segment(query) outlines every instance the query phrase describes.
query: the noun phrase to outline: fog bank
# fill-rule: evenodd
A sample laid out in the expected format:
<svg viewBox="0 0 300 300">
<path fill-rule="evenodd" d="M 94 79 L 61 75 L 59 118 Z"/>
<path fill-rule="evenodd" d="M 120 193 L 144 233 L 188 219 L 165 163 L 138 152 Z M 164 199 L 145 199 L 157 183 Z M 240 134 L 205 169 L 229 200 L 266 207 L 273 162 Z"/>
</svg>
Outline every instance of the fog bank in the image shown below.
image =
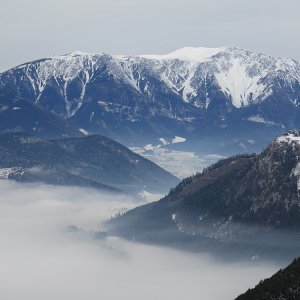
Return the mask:
<svg viewBox="0 0 300 300">
<path fill-rule="evenodd" d="M 56 187 L 44 185 L 26 185 L 0 180 L 0 234 L 1 248 L 0 263 L 1 267 L 0 278 L 0 298 L 11 300 L 56 300 L 131 299 L 167 299 L 228 300 L 233 299 L 241 292 L 256 284 L 261 279 L 274 273 L 279 266 L 267 264 L 238 263 L 230 264 L 216 262 L 206 254 L 192 254 L 164 248 L 132 243 L 115 238 L 95 239 L 93 233 L 102 229 L 101 221 L 121 210 L 134 207 L 137 203 L 127 196 L 116 196 L 106 195 L 91 189 L 64 187 Z M 80 228 L 80 232 L 73 232 L 67 229 L 70 224 Z"/>
</svg>

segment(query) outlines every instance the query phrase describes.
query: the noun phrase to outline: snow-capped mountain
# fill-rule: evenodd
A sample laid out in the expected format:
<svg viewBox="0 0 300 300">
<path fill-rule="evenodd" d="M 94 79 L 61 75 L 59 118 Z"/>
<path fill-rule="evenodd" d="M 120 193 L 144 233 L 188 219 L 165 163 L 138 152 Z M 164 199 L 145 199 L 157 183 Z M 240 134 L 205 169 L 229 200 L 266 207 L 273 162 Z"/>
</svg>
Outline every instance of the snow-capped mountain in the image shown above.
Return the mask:
<svg viewBox="0 0 300 300">
<path fill-rule="evenodd" d="M 161 73 L 161 80 L 174 91 L 182 96 L 183 100 L 187 102 L 192 102 L 194 106 L 199 107 L 208 108 L 212 100 L 209 95 L 203 94 L 200 88 L 203 87 L 207 90 L 207 83 L 212 80 L 230 100 L 232 105 L 238 108 L 248 106 L 262 101 L 270 95 L 273 91 L 272 82 L 276 79 L 282 79 L 291 86 L 298 83 L 300 79 L 300 63 L 289 59 L 278 59 L 268 56 L 237 48 L 183 48 L 167 55 L 155 56 L 142 56 L 161 63 L 156 63 L 154 68 L 158 77 Z M 289 99 L 295 104 L 298 102 L 293 99 Z M 178 60 L 179 64 L 174 64 L 174 60 Z"/>
<path fill-rule="evenodd" d="M 0 74 L 0 89 L 15 93 L 65 118 L 77 127 L 90 132 L 99 133 L 117 138 L 128 143 L 139 138 L 143 140 L 147 137 L 161 138 L 162 136 L 206 136 L 215 133 L 221 136 L 229 133 L 235 137 L 244 135 L 246 127 L 248 138 L 254 132 L 280 132 L 285 128 L 293 128 L 300 125 L 299 113 L 300 93 L 300 63 L 291 59 L 276 58 L 234 47 L 225 47 L 221 48 L 183 48 L 166 55 L 150 55 L 128 56 L 74 52 L 70 54 L 44 59 L 24 64 Z"/>
</svg>

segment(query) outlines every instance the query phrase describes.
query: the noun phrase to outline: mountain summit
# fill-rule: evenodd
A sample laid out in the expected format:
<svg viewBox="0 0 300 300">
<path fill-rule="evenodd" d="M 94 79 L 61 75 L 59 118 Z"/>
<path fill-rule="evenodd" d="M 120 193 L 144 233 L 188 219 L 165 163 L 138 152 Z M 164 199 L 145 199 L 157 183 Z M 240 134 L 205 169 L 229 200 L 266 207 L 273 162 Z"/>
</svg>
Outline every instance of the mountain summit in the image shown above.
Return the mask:
<svg viewBox="0 0 300 300">
<path fill-rule="evenodd" d="M 199 63 L 203 62 L 209 59 L 213 56 L 221 52 L 226 50 L 226 48 L 214 48 L 194 47 L 185 47 L 165 55 L 139 55 L 139 57 L 148 58 L 146 59 L 163 60 L 178 60 L 194 62 Z"/>
</svg>

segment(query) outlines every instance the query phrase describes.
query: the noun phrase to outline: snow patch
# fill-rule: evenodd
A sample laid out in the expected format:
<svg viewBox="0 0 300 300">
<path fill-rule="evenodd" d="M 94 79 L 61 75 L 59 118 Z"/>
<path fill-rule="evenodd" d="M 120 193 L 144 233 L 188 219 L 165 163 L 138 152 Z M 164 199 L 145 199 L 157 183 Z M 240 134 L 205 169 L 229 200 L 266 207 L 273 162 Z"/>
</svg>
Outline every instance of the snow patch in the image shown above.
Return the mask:
<svg viewBox="0 0 300 300">
<path fill-rule="evenodd" d="M 245 151 L 246 151 L 247 147 L 246 146 L 243 142 L 241 142 L 237 145 L 239 145 L 239 147 Z"/>
<path fill-rule="evenodd" d="M 172 60 L 176 59 L 186 61 L 201 62 L 205 61 L 215 55 L 227 49 L 223 47 L 219 48 L 215 48 L 195 47 L 185 47 L 165 55 L 139 55 L 139 57 L 148 58 L 146 59 L 163 60 Z"/>
<path fill-rule="evenodd" d="M 296 166 L 292 172 L 292 176 L 293 175 L 297 177 L 297 189 L 299 192 L 300 188 L 300 163 L 298 162 Z"/>
<path fill-rule="evenodd" d="M 168 145 L 169 144 L 166 139 L 162 138 L 159 138 L 159 140 L 162 144 L 163 145 Z"/>
<path fill-rule="evenodd" d="M 148 144 L 146 145 L 142 148 L 146 150 L 147 151 L 154 150 L 158 147 L 156 146 L 151 145 L 153 144 Z"/>
<path fill-rule="evenodd" d="M 256 76 L 250 76 L 247 70 L 247 65 L 245 65 L 238 59 L 232 59 L 230 66 L 227 70 L 220 70 L 220 72 L 215 74 L 218 83 L 223 93 L 228 95 L 231 99 L 233 105 L 238 108 L 246 106 L 255 101 L 265 90 L 266 86 L 260 82 L 262 75 L 260 74 Z"/>
<path fill-rule="evenodd" d="M 182 137 L 176 136 L 172 139 L 172 144 L 181 143 L 185 142 L 186 140 L 187 139 Z"/>
<path fill-rule="evenodd" d="M 147 152 L 143 149 L 138 147 L 132 147 L 131 150 L 138 154 L 139 154 L 155 163 L 179 178 L 185 178 L 201 171 L 206 167 L 211 164 L 224 157 L 214 154 L 209 155 L 201 156 L 194 152 L 184 151 L 180 151 L 168 149 L 162 147 Z"/>
<path fill-rule="evenodd" d="M 8 179 L 11 174 L 20 173 L 21 173 L 21 176 L 23 172 L 24 172 L 22 168 L 16 167 L 12 167 L 14 168 L 1 168 L 0 171 L 0 179 Z"/>
<path fill-rule="evenodd" d="M 2 112 L 8 110 L 9 106 L 5 105 L 1 105 L 0 103 L 0 112 Z"/>
<path fill-rule="evenodd" d="M 276 123 L 271 121 L 265 120 L 262 116 L 256 115 L 254 116 L 252 116 L 248 118 L 248 122 L 249 121 L 257 123 L 260 123 L 270 125 L 279 125 Z"/>
<path fill-rule="evenodd" d="M 89 135 L 88 131 L 84 130 L 86 129 L 80 128 L 79 131 L 83 133 L 83 134 L 87 136 L 88 135 Z"/>
<path fill-rule="evenodd" d="M 300 136 L 299 136 L 294 133 L 289 133 L 285 134 L 277 138 L 276 141 L 280 143 L 289 143 L 287 144 L 295 143 L 300 145 Z"/>
<path fill-rule="evenodd" d="M 34 144 L 40 142 L 40 139 L 38 137 L 32 136 L 28 136 L 26 137 L 22 136 L 19 138 L 19 142 L 22 144 Z"/>
<path fill-rule="evenodd" d="M 138 194 L 139 196 L 143 201 L 144 202 L 148 203 L 160 200 L 163 196 L 162 194 L 156 194 L 145 191 L 143 191 Z"/>
</svg>

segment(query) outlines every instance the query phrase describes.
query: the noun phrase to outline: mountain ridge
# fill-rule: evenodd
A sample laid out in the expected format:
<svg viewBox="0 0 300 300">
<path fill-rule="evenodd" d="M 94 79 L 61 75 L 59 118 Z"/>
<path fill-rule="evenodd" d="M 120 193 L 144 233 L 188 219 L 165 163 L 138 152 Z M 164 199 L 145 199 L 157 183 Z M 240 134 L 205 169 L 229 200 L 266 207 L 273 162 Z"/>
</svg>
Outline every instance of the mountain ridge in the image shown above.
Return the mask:
<svg viewBox="0 0 300 300">
<path fill-rule="evenodd" d="M 129 56 L 102 54 L 85 54 L 77 52 L 27 63 L 4 72 L 0 74 L 0 90 L 9 90 L 62 117 L 75 126 L 88 132 L 102 134 L 124 142 L 127 146 L 131 143 L 136 144 L 146 136 L 149 140 L 174 135 L 187 136 L 195 140 L 204 137 L 210 137 L 212 132 L 229 136 L 228 139 L 252 139 L 259 132 L 276 135 L 286 130 L 300 126 L 299 110 L 300 96 L 300 62 L 290 59 L 276 58 L 239 48 L 227 47 L 220 51 L 193 48 L 192 52 L 203 51 L 205 59 L 200 61 L 173 59 L 155 59 L 143 56 Z M 186 55 L 182 49 L 168 55 L 178 57 Z M 261 142 L 257 140 L 257 148 L 261 149 Z M 264 143 L 266 138 L 258 135 L 262 139 Z M 255 148 L 249 144 L 250 149 Z"/>
<path fill-rule="evenodd" d="M 124 146 L 110 139 L 98 135 L 94 135 L 83 137 L 47 140 L 27 134 L 21 133 L 7 133 L 0 135 L 0 177 L 4 179 L 13 179 L 24 182 L 42 182 L 63 185 L 68 185 L 91 186 L 97 188 L 109 190 L 117 190 L 129 193 L 136 193 L 145 190 L 149 192 L 161 192 L 178 181 L 177 178 L 153 163 L 134 153 Z"/>
<path fill-rule="evenodd" d="M 50 62 L 63 68 L 57 70 L 57 76 L 62 76 L 62 70 L 66 79 L 72 79 L 77 76 L 71 72 L 82 72 L 87 67 L 91 67 L 92 72 L 98 60 L 102 58 L 112 59 L 116 62 L 115 68 L 111 70 L 119 80 L 126 80 L 134 88 L 138 91 L 143 92 L 133 75 L 130 64 L 123 65 L 127 63 L 137 64 L 144 59 L 150 61 L 154 61 L 158 60 L 166 62 L 176 60 L 190 63 L 190 66 L 183 66 L 186 73 L 188 68 L 193 69 L 193 63 L 199 64 L 204 63 L 208 60 L 218 59 L 223 55 L 221 63 L 226 63 L 226 58 L 228 59 L 230 55 L 234 58 L 242 57 L 243 61 L 249 63 L 254 57 L 257 64 L 261 64 L 260 68 L 266 67 L 265 72 L 269 71 L 270 67 L 272 71 L 279 72 L 292 72 L 290 79 L 294 78 L 299 81 L 300 75 L 300 71 L 295 69 L 299 67 L 299 62 L 293 59 L 283 58 L 275 58 L 271 56 L 250 51 L 236 47 L 210 48 L 198 48 L 186 47 L 170 53 L 166 55 L 138 55 L 134 56 L 126 55 L 112 55 L 104 53 L 94 54 L 88 54 L 77 51 L 59 56 L 37 60 L 29 63 L 25 63 L 9 70 L 26 68 L 29 64 L 46 64 Z M 160 78 L 165 84 L 178 93 L 187 83 L 183 83 L 178 87 L 172 84 L 172 79 L 164 80 L 162 76 Z M 43 84 L 42 80 L 46 80 L 49 74 L 45 74 L 46 69 L 43 69 L 39 88 L 41 89 Z M 73 67 L 72 70 L 68 70 L 66 66 L 62 66 L 64 60 L 66 64 L 79 64 L 77 69 Z M 249 103 L 239 103 L 236 98 L 232 105 L 239 107 Z M 221 77 L 218 81 L 220 89 L 229 91 L 230 87 L 220 85 Z M 196 59 L 198 53 L 201 57 L 201 52 L 204 52 L 204 57 Z M 224 64 L 223 66 L 218 66 L 220 71 L 227 68 Z M 86 73 L 88 82 L 90 74 Z M 186 93 L 183 99 L 187 102 Z M 228 74 L 236 76 L 244 74 Z M 233 90 L 231 89 L 231 96 L 233 96 Z M 261 58 L 264 62 L 258 61 Z M 238 78 L 233 78 L 234 82 Z M 205 55 L 206 50 L 209 54 Z M 152 72 L 156 70 L 152 68 Z M 157 78 L 160 75 L 156 74 Z M 48 67 L 50 69 L 51 63 Z M 186 80 L 189 78 L 183 78 Z"/>
</svg>

